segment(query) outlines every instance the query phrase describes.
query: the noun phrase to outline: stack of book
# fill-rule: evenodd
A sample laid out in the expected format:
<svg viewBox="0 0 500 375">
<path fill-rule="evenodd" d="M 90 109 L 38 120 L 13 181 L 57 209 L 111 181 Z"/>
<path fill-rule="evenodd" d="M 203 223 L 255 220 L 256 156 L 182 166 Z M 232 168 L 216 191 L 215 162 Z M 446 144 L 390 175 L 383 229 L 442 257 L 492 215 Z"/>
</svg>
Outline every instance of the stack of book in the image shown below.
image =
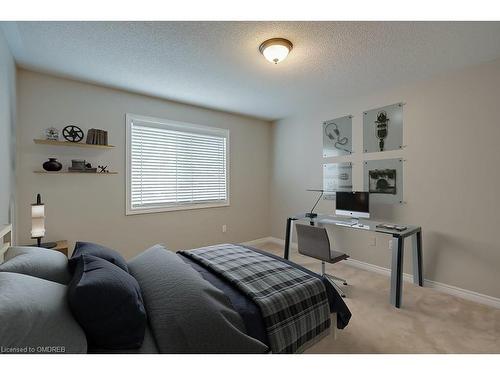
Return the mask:
<svg viewBox="0 0 500 375">
<path fill-rule="evenodd" d="M 87 135 L 86 143 L 89 144 L 104 145 L 108 145 L 108 132 L 103 130 L 97 129 L 91 128 L 93 129 L 88 130 Z"/>
<path fill-rule="evenodd" d="M 72 160 L 72 166 L 68 168 L 68 172 L 73 172 L 84 173 L 82 172 L 89 173 L 95 173 L 97 172 L 97 168 L 92 168 L 91 164 L 86 162 L 85 160 Z"/>
</svg>

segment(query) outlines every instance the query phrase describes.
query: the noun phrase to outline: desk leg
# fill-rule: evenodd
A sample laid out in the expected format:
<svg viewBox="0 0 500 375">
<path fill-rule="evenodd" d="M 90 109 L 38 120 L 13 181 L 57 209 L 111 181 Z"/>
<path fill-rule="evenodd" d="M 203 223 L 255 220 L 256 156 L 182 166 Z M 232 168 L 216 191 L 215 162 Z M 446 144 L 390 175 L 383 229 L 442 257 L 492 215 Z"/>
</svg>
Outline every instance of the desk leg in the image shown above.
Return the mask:
<svg viewBox="0 0 500 375">
<path fill-rule="evenodd" d="M 284 259 L 289 259 L 289 250 L 291 243 L 292 227 L 292 223 L 293 219 L 291 218 L 287 218 L 286 227 L 285 240 L 284 255 Z"/>
<path fill-rule="evenodd" d="M 393 237 L 392 250 L 391 282 L 390 301 L 392 305 L 398 308 L 401 306 L 402 296 L 403 267 L 404 245 L 404 238 L 397 237 Z"/>
<path fill-rule="evenodd" d="M 422 261 L 423 263 L 422 256 L 422 235 L 421 230 L 412 236 L 413 260 L 413 283 L 423 287 L 423 266 Z"/>
</svg>

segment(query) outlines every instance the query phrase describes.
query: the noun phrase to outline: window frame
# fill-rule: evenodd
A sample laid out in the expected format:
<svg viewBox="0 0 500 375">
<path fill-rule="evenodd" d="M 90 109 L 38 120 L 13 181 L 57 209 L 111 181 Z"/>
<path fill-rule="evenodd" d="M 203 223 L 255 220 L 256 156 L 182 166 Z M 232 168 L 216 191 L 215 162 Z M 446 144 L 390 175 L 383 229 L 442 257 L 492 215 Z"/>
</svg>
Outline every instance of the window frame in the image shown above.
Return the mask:
<svg viewBox="0 0 500 375">
<path fill-rule="evenodd" d="M 126 144 L 125 148 L 126 156 L 126 215 L 132 215 L 175 211 L 199 209 L 213 208 L 230 206 L 230 130 L 226 129 L 171 120 L 134 114 L 130 113 L 126 113 Z M 185 203 L 180 203 L 148 208 L 133 208 L 131 198 L 131 184 L 132 180 L 131 173 L 131 129 L 133 121 L 142 122 L 148 122 L 156 125 L 179 129 L 181 131 L 189 131 L 226 137 L 226 200 L 221 202 Z"/>
</svg>

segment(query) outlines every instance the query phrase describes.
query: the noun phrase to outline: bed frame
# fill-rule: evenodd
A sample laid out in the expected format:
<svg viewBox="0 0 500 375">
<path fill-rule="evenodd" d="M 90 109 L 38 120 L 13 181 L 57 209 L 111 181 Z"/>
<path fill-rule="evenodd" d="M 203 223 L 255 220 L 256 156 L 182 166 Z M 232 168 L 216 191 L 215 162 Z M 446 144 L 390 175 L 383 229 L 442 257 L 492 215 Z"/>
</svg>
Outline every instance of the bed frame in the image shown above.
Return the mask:
<svg viewBox="0 0 500 375">
<path fill-rule="evenodd" d="M 3 263 L 4 259 L 4 255 L 7 250 L 11 245 L 12 237 L 12 226 L 13 225 L 10 224 L 6 225 L 0 225 L 0 263 Z"/>
</svg>

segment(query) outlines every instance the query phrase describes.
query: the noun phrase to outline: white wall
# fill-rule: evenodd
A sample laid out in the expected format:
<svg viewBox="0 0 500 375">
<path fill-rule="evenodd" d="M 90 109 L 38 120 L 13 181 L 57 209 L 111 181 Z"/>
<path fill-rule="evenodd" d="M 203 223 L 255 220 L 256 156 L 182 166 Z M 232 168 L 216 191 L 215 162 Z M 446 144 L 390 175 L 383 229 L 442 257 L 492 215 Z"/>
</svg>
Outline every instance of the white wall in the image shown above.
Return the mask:
<svg viewBox="0 0 500 375">
<path fill-rule="evenodd" d="M 425 278 L 500 298 L 500 243 L 498 235 L 500 227 L 500 60 L 419 83 L 348 100 L 335 101 L 325 97 L 311 110 L 277 122 L 273 126 L 273 167 L 271 193 L 271 223 L 273 236 L 283 238 L 286 217 L 310 208 L 316 196 L 304 189 L 322 187 L 322 121 L 348 114 L 353 114 L 354 153 L 353 158 L 354 190 L 363 190 L 362 111 L 404 101 L 404 150 L 387 152 L 380 155 L 386 158 L 402 156 L 406 160 L 404 172 L 404 198 L 407 203 L 401 206 L 372 207 L 374 217 L 381 220 L 419 225 L 423 226 L 424 270 Z M 377 235 L 377 246 L 370 246 L 373 234 L 337 229 L 333 234 L 335 246 L 351 254 L 352 258 L 385 267 L 389 267 L 390 255 L 387 235 Z M 324 200 L 318 208 L 319 212 L 333 212 L 334 202 Z M 411 273 L 410 243 L 405 258 L 405 271 Z M 351 160 L 347 157 L 327 159 L 331 161 Z M 379 155 L 370 154 L 366 159 L 377 159 Z"/>
<path fill-rule="evenodd" d="M 2 31 L 0 29 L 0 224 L 12 223 L 14 212 L 15 178 L 14 174 L 15 166 L 15 129 L 16 97 L 15 90 L 16 68 Z"/>
<path fill-rule="evenodd" d="M 18 175 L 18 239 L 20 243 L 30 243 L 30 205 L 35 199 L 36 193 L 41 193 L 46 206 L 46 217 L 47 240 L 67 239 L 72 243 L 77 240 L 95 241 L 114 248 L 129 257 L 156 243 L 164 243 L 171 249 L 187 248 L 223 242 L 239 242 L 267 236 L 269 232 L 269 190 L 271 125 L 267 122 L 245 117 L 167 101 L 27 71 L 19 69 L 18 74 Z M 126 112 L 230 129 L 230 206 L 226 207 L 125 216 L 125 116 Z M 98 151 L 80 148 L 35 145 L 32 139 L 42 137 L 44 129 L 53 125 L 61 130 L 66 124 L 77 124 L 85 130 L 94 127 L 109 130 L 109 144 L 117 145 L 115 149 Z M 66 169 L 72 159 L 85 159 L 94 164 L 109 164 L 111 170 L 120 172 L 116 176 L 76 175 L 39 175 L 34 173 L 49 156 L 59 157 Z M 222 224 L 227 224 L 227 233 L 222 233 Z"/>
</svg>

